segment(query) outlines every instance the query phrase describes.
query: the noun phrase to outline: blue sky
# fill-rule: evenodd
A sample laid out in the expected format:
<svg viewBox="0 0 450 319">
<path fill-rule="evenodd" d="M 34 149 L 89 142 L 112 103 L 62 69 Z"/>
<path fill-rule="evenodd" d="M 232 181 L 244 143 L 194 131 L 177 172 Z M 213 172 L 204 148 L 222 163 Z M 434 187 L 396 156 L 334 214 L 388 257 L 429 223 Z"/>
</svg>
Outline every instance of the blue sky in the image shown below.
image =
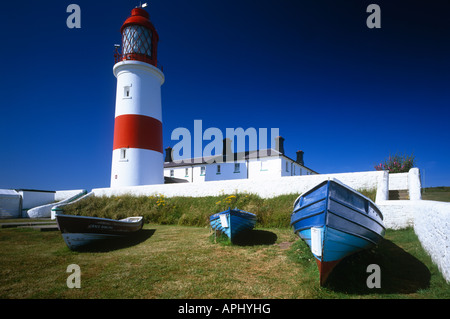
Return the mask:
<svg viewBox="0 0 450 319">
<path fill-rule="evenodd" d="M 147 9 L 160 36 L 158 59 L 163 66 L 166 79 L 162 89 L 164 147 L 172 146 L 178 141 L 171 141 L 171 132 L 179 126 L 193 130 L 195 119 L 202 120 L 203 128 L 216 127 L 225 132 L 225 128 L 278 128 L 285 141 L 285 151 L 292 159 L 299 148 L 305 152 L 305 165 L 321 173 L 371 171 L 378 162 L 397 152 L 415 155 L 425 186 L 450 186 L 450 131 L 449 127 L 450 77 L 450 3 L 443 0 L 426 1 L 296 0 L 223 0 L 154 0 Z M 1 3 L 0 18 L 2 33 L 0 92 L 0 188 L 69 189 L 109 187 L 113 139 L 116 80 L 112 72 L 114 44 L 121 42 L 120 27 L 138 1 L 26 1 Z M 66 27 L 67 5 L 77 3 L 81 9 L 81 29 L 70 29 Z M 372 2 L 381 7 L 381 29 L 370 29 L 366 27 L 367 7 Z"/>
</svg>

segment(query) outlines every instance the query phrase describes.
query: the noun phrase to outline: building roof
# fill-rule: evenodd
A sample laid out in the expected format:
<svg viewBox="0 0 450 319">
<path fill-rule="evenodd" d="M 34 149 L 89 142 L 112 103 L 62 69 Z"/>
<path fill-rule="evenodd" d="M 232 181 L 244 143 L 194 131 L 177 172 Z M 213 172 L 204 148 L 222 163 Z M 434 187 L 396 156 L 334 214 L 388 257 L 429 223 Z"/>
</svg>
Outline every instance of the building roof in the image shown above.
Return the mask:
<svg viewBox="0 0 450 319">
<path fill-rule="evenodd" d="M 218 155 L 206 157 L 198 158 L 192 158 L 175 160 L 171 162 L 164 162 L 164 168 L 174 168 L 186 166 L 201 165 L 206 165 L 214 163 L 231 163 L 249 160 L 270 157 L 284 157 L 313 172 L 316 173 L 315 171 L 305 166 L 298 163 L 290 158 L 284 154 L 274 149 L 265 149 L 263 150 L 247 151 L 243 152 L 233 153 L 228 156 L 226 155 Z"/>
</svg>

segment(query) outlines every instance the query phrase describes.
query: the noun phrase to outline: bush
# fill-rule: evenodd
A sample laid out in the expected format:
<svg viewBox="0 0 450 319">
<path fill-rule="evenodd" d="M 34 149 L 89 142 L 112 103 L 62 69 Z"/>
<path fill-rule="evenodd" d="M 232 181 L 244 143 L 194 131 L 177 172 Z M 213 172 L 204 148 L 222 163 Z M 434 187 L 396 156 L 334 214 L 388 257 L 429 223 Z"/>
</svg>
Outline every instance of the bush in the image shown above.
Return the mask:
<svg viewBox="0 0 450 319">
<path fill-rule="evenodd" d="M 388 170 L 390 174 L 391 173 L 400 173 L 407 172 L 412 168 L 415 166 L 415 159 L 413 155 L 401 155 L 397 154 L 393 156 L 390 155 L 386 161 L 380 163 L 374 167 L 377 170 Z"/>
</svg>

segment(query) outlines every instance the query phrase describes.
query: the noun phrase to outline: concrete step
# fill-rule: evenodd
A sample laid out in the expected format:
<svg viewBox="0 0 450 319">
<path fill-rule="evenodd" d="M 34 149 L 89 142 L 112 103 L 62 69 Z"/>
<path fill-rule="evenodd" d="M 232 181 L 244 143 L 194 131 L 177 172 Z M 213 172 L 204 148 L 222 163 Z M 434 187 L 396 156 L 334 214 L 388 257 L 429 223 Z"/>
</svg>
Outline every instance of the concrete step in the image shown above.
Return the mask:
<svg viewBox="0 0 450 319">
<path fill-rule="evenodd" d="M 4 223 L 0 223 L 0 228 L 12 228 L 16 227 L 33 226 L 38 226 L 49 225 L 56 226 L 57 224 L 55 220 L 50 220 L 50 219 L 47 221 L 28 221 L 18 222 Z"/>
<path fill-rule="evenodd" d="M 409 200 L 409 191 L 407 190 L 390 190 L 389 193 L 389 200 Z"/>
</svg>

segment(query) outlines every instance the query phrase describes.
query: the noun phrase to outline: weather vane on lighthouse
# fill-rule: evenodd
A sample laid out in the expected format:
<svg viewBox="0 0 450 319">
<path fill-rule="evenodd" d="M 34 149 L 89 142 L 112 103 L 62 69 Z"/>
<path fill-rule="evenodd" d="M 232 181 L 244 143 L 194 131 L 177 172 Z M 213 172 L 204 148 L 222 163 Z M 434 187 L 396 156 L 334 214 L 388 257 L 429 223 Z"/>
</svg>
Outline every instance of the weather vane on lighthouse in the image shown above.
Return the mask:
<svg viewBox="0 0 450 319">
<path fill-rule="evenodd" d="M 116 101 L 111 179 L 111 187 L 163 184 L 164 180 L 163 172 L 164 168 L 162 130 L 161 86 L 164 82 L 165 78 L 157 63 L 157 46 L 159 38 L 157 31 L 149 19 L 149 13 L 142 8 L 148 5 L 145 3 L 131 10 L 131 15 L 125 21 L 120 29 L 122 36 L 122 51 L 119 52 L 120 45 L 116 44 L 115 61 L 113 72 L 117 79 Z"/>
</svg>

